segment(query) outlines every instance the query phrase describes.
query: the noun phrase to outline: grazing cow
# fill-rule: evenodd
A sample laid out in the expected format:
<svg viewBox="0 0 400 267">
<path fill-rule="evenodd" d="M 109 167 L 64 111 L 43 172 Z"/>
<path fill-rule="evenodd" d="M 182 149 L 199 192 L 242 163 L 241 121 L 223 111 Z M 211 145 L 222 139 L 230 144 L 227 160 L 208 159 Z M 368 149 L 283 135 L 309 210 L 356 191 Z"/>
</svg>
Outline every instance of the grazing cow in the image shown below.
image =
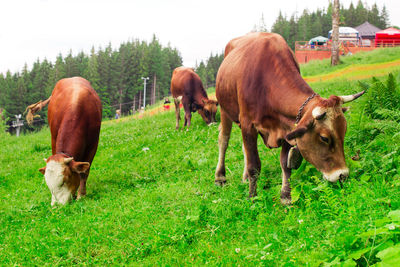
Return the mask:
<svg viewBox="0 0 400 267">
<path fill-rule="evenodd" d="M 268 33 L 252 33 L 230 41 L 226 47 L 224 59 L 217 74 L 216 93 L 217 99 L 221 107 L 221 118 L 219 138 L 219 159 L 215 175 L 215 181 L 216 185 L 222 185 L 226 182 L 225 173 L 225 155 L 229 140 L 233 121 L 237 123 L 241 129 L 243 141 L 243 149 L 245 161 L 243 180 L 249 179 L 249 197 L 256 196 L 256 183 L 261 167 L 257 146 L 257 136 L 261 136 L 266 146 L 270 148 L 282 147 L 280 158 L 282 173 L 282 179 L 281 200 L 283 204 L 291 204 L 291 199 L 289 179 L 291 174 L 291 166 L 288 162 L 289 151 L 297 152 L 299 158 L 303 157 L 323 173 L 324 178 L 331 182 L 346 178 L 349 172 L 345 162 L 343 145 L 347 124 L 343 113 L 346 108 L 342 108 L 341 104 L 354 100 L 365 92 L 349 96 L 331 96 L 325 99 L 316 94 L 302 78 L 294 54 L 280 35 Z"/>
<path fill-rule="evenodd" d="M 218 102 L 214 100 L 209 99 L 199 76 L 195 73 L 193 69 L 184 67 L 178 67 L 173 72 L 171 80 L 171 92 L 174 100 L 176 111 L 176 129 L 179 129 L 180 109 L 179 105 L 181 100 L 183 105 L 185 113 L 185 121 L 184 126 L 190 127 L 191 121 L 191 112 L 197 111 L 208 125 L 216 121 L 215 118 Z"/>
<path fill-rule="evenodd" d="M 53 205 L 57 202 L 64 204 L 70 201 L 75 194 L 79 186 L 78 199 L 86 194 L 86 183 L 90 169 L 90 165 L 96 153 L 98 144 L 102 115 L 102 108 L 100 98 L 87 80 L 79 77 L 61 79 L 56 85 L 49 99 L 43 102 L 39 102 L 28 107 L 29 112 L 27 118 L 32 118 L 32 114 L 39 110 L 50 102 L 48 109 L 48 121 L 51 133 L 52 155 L 46 160 L 46 166 L 38 170 L 44 175 L 47 185 L 51 192 L 52 196 L 51 204 Z"/>
</svg>

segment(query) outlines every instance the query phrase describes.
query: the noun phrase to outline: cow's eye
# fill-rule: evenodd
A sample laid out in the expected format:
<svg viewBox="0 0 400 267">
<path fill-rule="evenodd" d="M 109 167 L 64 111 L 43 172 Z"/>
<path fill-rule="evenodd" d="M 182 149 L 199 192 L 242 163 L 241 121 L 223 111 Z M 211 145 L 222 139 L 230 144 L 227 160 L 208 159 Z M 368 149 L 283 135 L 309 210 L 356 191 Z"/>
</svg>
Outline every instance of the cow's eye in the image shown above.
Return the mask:
<svg viewBox="0 0 400 267">
<path fill-rule="evenodd" d="M 321 135 L 320 136 L 321 141 L 327 144 L 329 144 L 329 138 Z"/>
</svg>

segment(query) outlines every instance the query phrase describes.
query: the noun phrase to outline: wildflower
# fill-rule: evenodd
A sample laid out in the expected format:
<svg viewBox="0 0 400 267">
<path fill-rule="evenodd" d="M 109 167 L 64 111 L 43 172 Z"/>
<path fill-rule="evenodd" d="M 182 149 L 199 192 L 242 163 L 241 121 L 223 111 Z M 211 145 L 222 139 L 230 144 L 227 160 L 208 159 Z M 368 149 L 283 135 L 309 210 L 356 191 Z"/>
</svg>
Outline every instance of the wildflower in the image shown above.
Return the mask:
<svg viewBox="0 0 400 267">
<path fill-rule="evenodd" d="M 238 253 L 240 252 L 240 248 L 235 248 L 235 252 Z"/>
</svg>

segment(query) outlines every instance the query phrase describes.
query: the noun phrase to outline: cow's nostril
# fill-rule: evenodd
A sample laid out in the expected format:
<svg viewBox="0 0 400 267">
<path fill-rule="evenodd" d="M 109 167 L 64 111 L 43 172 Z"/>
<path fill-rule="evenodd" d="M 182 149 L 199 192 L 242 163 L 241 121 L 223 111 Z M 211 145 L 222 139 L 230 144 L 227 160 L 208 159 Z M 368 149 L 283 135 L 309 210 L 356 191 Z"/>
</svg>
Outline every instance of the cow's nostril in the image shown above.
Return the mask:
<svg viewBox="0 0 400 267">
<path fill-rule="evenodd" d="M 348 174 L 340 174 L 339 179 L 342 183 L 343 182 L 348 178 Z"/>
</svg>

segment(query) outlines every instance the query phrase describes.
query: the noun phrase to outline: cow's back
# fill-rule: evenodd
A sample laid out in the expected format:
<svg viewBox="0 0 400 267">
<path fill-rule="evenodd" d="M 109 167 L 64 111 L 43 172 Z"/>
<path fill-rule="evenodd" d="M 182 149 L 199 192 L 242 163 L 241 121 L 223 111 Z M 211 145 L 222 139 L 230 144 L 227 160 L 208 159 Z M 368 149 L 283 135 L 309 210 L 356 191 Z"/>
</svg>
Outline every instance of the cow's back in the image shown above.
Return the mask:
<svg viewBox="0 0 400 267">
<path fill-rule="evenodd" d="M 52 150 L 53 154 L 66 151 L 70 151 L 71 154 L 76 153 L 77 157 L 84 157 L 87 151 L 93 146 L 97 147 L 98 139 L 101 123 L 102 113 L 101 102 L 99 97 L 87 80 L 79 77 L 61 79 L 56 85 L 53 91 L 48 109 L 48 118 L 52 139 Z M 83 158 L 77 158 L 77 160 L 86 160 Z"/>
<path fill-rule="evenodd" d="M 219 103 L 233 121 L 239 122 L 239 113 L 245 113 L 251 120 L 255 120 L 266 115 L 262 112 L 279 108 L 273 105 L 279 105 L 279 99 L 285 96 L 286 88 L 293 87 L 294 83 L 299 82 L 301 78 L 298 65 L 294 57 L 293 53 L 287 45 L 285 41 L 280 35 L 271 33 L 253 33 L 234 39 L 227 44 L 225 51 L 225 57 L 220 67 L 217 75 L 216 94 Z"/>
<path fill-rule="evenodd" d="M 206 95 L 200 78 L 197 73 L 196 74 L 192 68 L 182 67 L 177 67 L 173 72 L 171 82 L 171 93 L 174 98 L 185 95 L 189 96 L 193 96 L 194 94 L 199 93 L 203 96 Z"/>
</svg>

